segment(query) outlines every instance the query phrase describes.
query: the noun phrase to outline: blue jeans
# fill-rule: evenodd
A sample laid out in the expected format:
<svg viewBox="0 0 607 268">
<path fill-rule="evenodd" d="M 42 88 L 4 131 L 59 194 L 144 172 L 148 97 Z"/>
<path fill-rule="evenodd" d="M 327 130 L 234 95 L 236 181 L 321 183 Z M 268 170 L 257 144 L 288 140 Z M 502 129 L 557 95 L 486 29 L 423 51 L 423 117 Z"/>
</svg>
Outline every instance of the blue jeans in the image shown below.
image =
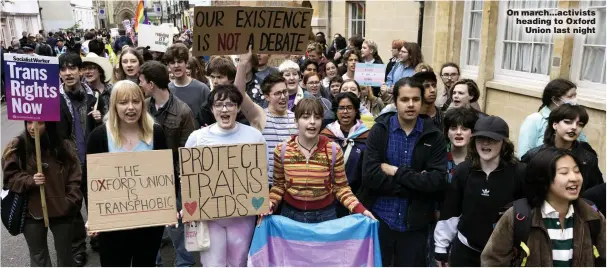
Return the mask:
<svg viewBox="0 0 607 268">
<path fill-rule="evenodd" d="M 334 204 L 329 205 L 328 207 L 316 210 L 305 211 L 297 209 L 290 205 L 285 202 L 283 206 L 282 205 L 281 215 L 289 218 L 296 221 L 304 223 L 319 223 L 330 220 L 337 219 L 336 208 Z"/>
<path fill-rule="evenodd" d="M 166 231 L 167 231 L 171 239 L 173 246 L 175 250 L 175 267 L 190 267 L 196 265 L 194 257 L 191 252 L 188 252 L 185 247 L 184 234 L 184 226 L 180 219 L 177 229 L 175 226 L 166 227 Z M 181 198 L 181 194 L 182 193 L 178 192 L 176 197 L 177 205 L 177 211 L 180 211 L 182 207 Z M 156 262 L 157 265 L 162 263 L 162 259 L 159 252 Z"/>
</svg>

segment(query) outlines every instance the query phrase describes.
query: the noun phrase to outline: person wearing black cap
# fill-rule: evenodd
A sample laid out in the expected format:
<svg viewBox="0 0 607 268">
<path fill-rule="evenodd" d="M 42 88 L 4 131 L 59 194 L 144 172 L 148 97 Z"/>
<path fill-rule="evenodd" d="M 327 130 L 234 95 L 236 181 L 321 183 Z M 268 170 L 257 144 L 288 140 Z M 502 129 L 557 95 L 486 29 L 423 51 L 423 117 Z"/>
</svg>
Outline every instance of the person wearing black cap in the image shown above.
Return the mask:
<svg viewBox="0 0 607 268">
<path fill-rule="evenodd" d="M 513 201 L 523 197 L 523 184 L 527 165 L 518 162 L 514 154 L 514 146 L 509 139 L 509 128 L 507 124 L 502 118 L 494 116 L 488 116 L 477 120 L 471 140 L 468 146 L 469 154 L 467 159 L 456 167 L 452 182 L 448 186 L 444 202 L 434 234 L 435 240 L 435 258 L 438 266 L 480 266 L 480 255 L 501 215 L 509 207 Z M 450 256 L 447 250 L 450 246 L 451 250 Z"/>
</svg>

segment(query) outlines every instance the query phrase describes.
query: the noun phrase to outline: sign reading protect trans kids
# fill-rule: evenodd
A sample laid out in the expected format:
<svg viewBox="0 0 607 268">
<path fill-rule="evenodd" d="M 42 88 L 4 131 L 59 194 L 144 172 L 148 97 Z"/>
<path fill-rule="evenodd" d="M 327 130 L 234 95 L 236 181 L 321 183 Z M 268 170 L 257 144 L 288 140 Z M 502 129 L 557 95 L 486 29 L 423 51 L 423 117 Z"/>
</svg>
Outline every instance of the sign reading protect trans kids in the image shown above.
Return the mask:
<svg viewBox="0 0 607 268">
<path fill-rule="evenodd" d="M 60 121 L 59 69 L 57 57 L 52 57 L 7 53 L 5 56 L 5 62 L 3 68 L 5 74 L 7 110 L 9 120 L 46 121 Z"/>
</svg>

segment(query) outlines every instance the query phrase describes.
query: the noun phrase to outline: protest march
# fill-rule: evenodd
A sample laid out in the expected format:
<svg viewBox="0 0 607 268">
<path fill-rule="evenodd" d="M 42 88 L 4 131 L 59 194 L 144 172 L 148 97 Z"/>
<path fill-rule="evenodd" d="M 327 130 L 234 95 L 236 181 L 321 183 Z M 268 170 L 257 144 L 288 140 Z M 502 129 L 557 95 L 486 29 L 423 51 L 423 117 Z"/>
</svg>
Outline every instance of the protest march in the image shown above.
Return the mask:
<svg viewBox="0 0 607 268">
<path fill-rule="evenodd" d="M 41 29 L 37 35 L 24 31 L 23 38 L 1 47 L 3 108 L 9 120 L 23 126 L 2 149 L 3 180 L 1 214 L 4 231 L 24 242 L 30 266 L 179 267 L 349 267 L 550 266 L 573 267 L 606 266 L 604 153 L 605 109 L 587 89 L 598 84 L 605 88 L 605 26 L 581 33 L 535 33 L 510 18 L 559 17 L 572 22 L 605 23 L 605 1 L 575 4 L 568 0 L 540 1 L 534 6 L 522 1 L 445 1 L 466 15 L 458 21 L 468 28 L 452 41 L 454 33 L 434 33 L 435 44 L 423 43 L 424 5 L 443 8 L 439 2 L 420 3 L 419 39 L 415 40 L 357 22 L 370 20 L 370 8 L 342 35 L 317 18 L 335 5 L 295 1 L 188 1 L 191 12 L 182 28 L 149 20 L 145 0 L 138 0 L 135 18 L 117 22 L 117 28 L 100 27 L 74 30 Z M 361 7 L 391 1 L 348 1 L 349 11 L 334 21 L 361 15 Z M 530 113 L 512 109 L 527 89 L 535 96 Z M 162 262 L 162 250 L 166 244 L 175 255 L 174 263 Z M 540 61 L 544 47 L 550 49 L 544 65 Z M 501 25 L 510 23 L 521 29 L 512 32 Z M 582 12 L 551 13 L 563 9 L 586 10 Z M 530 84 L 523 89 L 514 89 L 519 81 Z M 527 9 L 542 9 L 540 13 L 520 13 Z M 498 38 L 482 39 L 498 30 Z M 49 229 L 55 242 L 46 241 Z M 457 56 L 437 52 L 454 50 Z M 507 76 L 524 72 L 522 78 Z M 476 15 L 486 16 L 473 22 Z M 581 46 L 580 52 L 568 51 Z"/>
</svg>

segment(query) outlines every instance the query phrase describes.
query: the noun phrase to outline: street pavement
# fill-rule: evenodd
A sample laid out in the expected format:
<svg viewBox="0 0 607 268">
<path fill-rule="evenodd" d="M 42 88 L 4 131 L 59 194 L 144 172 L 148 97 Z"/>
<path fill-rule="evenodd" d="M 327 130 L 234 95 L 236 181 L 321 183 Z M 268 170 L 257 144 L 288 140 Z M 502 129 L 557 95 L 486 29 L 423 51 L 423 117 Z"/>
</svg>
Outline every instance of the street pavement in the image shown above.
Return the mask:
<svg viewBox="0 0 607 268">
<path fill-rule="evenodd" d="M 25 239 L 23 235 L 13 236 L 9 234 L 4 226 L 1 226 L 0 239 L 1 243 L 0 260 L 0 267 L 19 267 L 30 266 L 29 253 Z M 23 121 L 8 121 L 7 116 L 5 103 L 2 103 L 1 112 L 1 150 L 3 151 L 6 146 L 13 138 L 21 133 L 24 129 L 24 125 Z M 170 242 L 160 250 L 164 266 L 174 266 L 175 255 L 172 245 Z M 88 261 L 85 267 L 100 267 L 99 254 L 91 250 L 87 241 L 87 247 Z M 48 236 L 48 244 L 52 263 L 56 266 L 56 256 L 52 234 L 49 229 Z M 86 210 L 83 203 L 82 213 L 86 221 Z M 197 263 L 199 266 L 199 254 L 194 254 Z"/>
</svg>

